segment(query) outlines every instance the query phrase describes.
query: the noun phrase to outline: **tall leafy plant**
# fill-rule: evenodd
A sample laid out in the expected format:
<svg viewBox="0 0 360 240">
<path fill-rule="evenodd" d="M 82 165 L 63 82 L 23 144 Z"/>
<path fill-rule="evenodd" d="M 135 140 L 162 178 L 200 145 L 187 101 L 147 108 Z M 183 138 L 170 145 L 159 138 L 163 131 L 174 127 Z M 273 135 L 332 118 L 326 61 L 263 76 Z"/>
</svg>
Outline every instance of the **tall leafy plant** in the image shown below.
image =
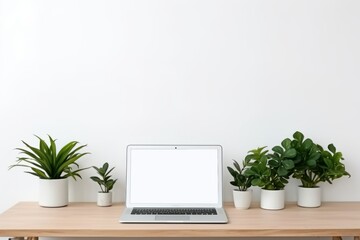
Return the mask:
<svg viewBox="0 0 360 240">
<path fill-rule="evenodd" d="M 25 148 L 16 148 L 19 152 L 21 156 L 17 158 L 16 164 L 10 166 L 10 169 L 14 167 L 23 167 L 29 170 L 25 171 L 25 172 L 43 179 L 60 179 L 70 177 L 77 178 L 77 177 L 81 178 L 79 172 L 87 168 L 79 168 L 77 161 L 89 152 L 81 153 L 79 151 L 88 145 L 82 145 L 78 146 L 78 141 L 71 141 L 65 145 L 57 152 L 56 140 L 49 136 L 49 145 L 40 137 L 36 136 L 39 141 L 39 146 L 35 147 L 30 145 L 24 141 L 21 142 L 25 145 Z"/>
</svg>

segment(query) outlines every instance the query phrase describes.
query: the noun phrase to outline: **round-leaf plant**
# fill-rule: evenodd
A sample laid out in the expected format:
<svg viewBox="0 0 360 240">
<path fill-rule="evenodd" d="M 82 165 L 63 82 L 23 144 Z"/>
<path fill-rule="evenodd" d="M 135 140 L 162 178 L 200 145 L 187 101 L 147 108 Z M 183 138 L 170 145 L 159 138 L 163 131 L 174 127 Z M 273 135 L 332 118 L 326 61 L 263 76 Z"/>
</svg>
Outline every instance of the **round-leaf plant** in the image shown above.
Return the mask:
<svg viewBox="0 0 360 240">
<path fill-rule="evenodd" d="M 248 151 L 250 152 L 249 158 L 252 160 L 251 167 L 246 170 L 245 173 L 246 176 L 253 177 L 252 184 L 253 186 L 257 186 L 263 189 L 268 190 L 281 190 L 285 187 L 288 182 L 289 177 L 292 173 L 292 170 L 294 166 L 294 163 L 292 159 L 296 156 L 296 152 L 294 148 L 291 147 L 291 139 L 285 139 L 281 144 L 281 146 L 276 146 L 272 148 L 273 153 L 268 153 L 268 150 L 265 150 L 266 147 L 263 147 Z"/>
<path fill-rule="evenodd" d="M 346 176 L 350 177 L 350 174 L 345 170 L 345 166 L 342 161 L 344 159 L 342 153 L 337 151 L 336 147 L 332 144 L 328 144 L 328 150 L 324 149 L 323 147 L 318 144 L 314 143 L 310 138 L 305 138 L 301 132 L 298 131 L 293 134 L 292 147 L 296 149 L 297 154 L 294 160 L 295 165 L 293 177 L 300 180 L 303 187 L 312 188 L 317 187 L 318 183 L 323 182 L 327 182 L 331 184 L 333 180 Z"/>
</svg>

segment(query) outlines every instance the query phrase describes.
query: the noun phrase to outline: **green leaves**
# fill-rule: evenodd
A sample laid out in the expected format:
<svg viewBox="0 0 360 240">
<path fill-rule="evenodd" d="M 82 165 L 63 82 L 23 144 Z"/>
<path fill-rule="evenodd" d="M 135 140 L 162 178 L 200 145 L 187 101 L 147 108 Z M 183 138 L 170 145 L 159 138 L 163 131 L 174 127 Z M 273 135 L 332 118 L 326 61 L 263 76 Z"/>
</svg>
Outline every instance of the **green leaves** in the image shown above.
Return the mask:
<svg viewBox="0 0 360 240">
<path fill-rule="evenodd" d="M 303 186 L 308 187 L 314 187 L 320 182 L 327 182 L 332 183 L 333 180 L 339 178 L 343 176 L 350 176 L 350 174 L 345 171 L 345 167 L 341 160 L 343 160 L 342 154 L 341 152 L 337 152 L 336 147 L 332 144 L 328 144 L 328 151 L 318 144 L 314 143 L 311 139 L 308 138 L 304 141 L 304 135 L 300 132 L 295 132 L 293 135 L 292 146 L 296 149 L 295 165 L 294 170 L 293 177 L 301 180 Z"/>
<path fill-rule="evenodd" d="M 287 150 L 286 150 L 283 155 L 283 158 L 294 158 L 296 155 L 296 150 L 292 148 Z"/>
<path fill-rule="evenodd" d="M 297 140 L 298 142 L 302 143 L 304 138 L 304 136 L 301 132 L 297 131 L 293 134 L 293 138 Z"/>
<path fill-rule="evenodd" d="M 289 177 L 292 176 L 297 179 L 300 179 L 304 187 L 314 187 L 320 182 L 327 182 L 332 183 L 333 180 L 345 176 L 351 176 L 345 169 L 345 165 L 341 162 L 344 160 L 342 153 L 337 151 L 336 147 L 332 144 L 328 144 L 328 150 L 313 142 L 310 138 L 306 138 L 301 132 L 297 131 L 293 135 L 293 139 L 285 138 L 280 145 L 272 147 L 272 153 L 270 153 L 263 147 L 255 149 L 249 151 L 244 161 L 249 167 L 242 171 L 245 176 L 252 179 L 251 184 L 268 190 L 283 189 L 288 182 Z M 236 178 L 236 172 L 228 168 L 231 175 Z M 240 183 L 235 179 L 232 184 Z M 236 169 L 239 167 L 234 165 Z"/>
<path fill-rule="evenodd" d="M 227 168 L 229 172 L 233 178 L 233 181 L 230 182 L 230 184 L 236 187 L 238 187 L 239 191 L 246 191 L 251 185 L 251 183 L 252 177 L 249 176 L 245 174 L 246 169 L 248 169 L 248 167 L 251 163 L 252 159 L 249 155 L 243 160 L 243 164 L 241 168 L 240 164 L 235 160 L 233 160 L 233 164 L 234 168 L 232 168 L 228 166 Z"/>
<path fill-rule="evenodd" d="M 79 142 L 73 141 L 67 144 L 57 153 L 57 147 L 54 139 L 48 135 L 50 144 L 49 145 L 41 138 L 35 135 L 39 141 L 39 147 L 37 148 L 28 144 L 24 141 L 21 142 L 28 148 L 16 148 L 22 156 L 17 158 L 17 163 L 9 167 L 10 169 L 14 167 L 23 167 L 28 168 L 32 171 L 27 171 L 25 172 L 39 177 L 43 179 L 58 179 L 72 176 L 76 181 L 76 177 L 80 177 L 79 172 L 87 168 L 73 170 L 72 167 L 74 165 L 78 167 L 76 161 L 85 155 L 90 153 L 79 153 L 78 151 L 87 145 L 83 145 L 75 149 L 74 149 Z"/>
<path fill-rule="evenodd" d="M 253 161 L 250 166 L 245 172 L 245 176 L 253 177 L 251 184 L 268 190 L 283 189 L 285 185 L 290 174 L 290 170 L 294 165 L 292 161 L 287 159 L 285 156 L 294 156 L 293 151 L 291 148 L 291 143 L 290 139 L 282 141 L 281 146 L 276 146 L 272 148 L 273 153 L 268 153 L 268 150 L 265 150 L 265 147 L 258 148 L 250 151 L 249 152 Z"/>
<path fill-rule="evenodd" d="M 107 193 L 108 192 L 113 189 L 114 184 L 116 183 L 117 179 L 112 179 L 110 174 L 113 170 L 116 167 L 109 169 L 109 164 L 106 162 L 105 162 L 102 167 L 98 167 L 94 166 L 93 167 L 96 171 L 100 177 L 94 176 L 90 177 L 92 180 L 96 182 L 100 186 L 101 192 Z"/>
</svg>

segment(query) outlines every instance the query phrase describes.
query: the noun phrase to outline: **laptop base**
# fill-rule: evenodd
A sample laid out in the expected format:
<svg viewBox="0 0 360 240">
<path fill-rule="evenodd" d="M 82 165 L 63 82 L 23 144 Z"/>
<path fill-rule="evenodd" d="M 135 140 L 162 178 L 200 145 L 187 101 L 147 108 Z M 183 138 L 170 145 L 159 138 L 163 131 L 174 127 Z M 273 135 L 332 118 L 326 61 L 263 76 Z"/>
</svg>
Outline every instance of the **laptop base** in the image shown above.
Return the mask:
<svg viewBox="0 0 360 240">
<path fill-rule="evenodd" d="M 217 215 L 137 215 L 131 214 L 133 208 L 126 208 L 120 218 L 119 222 L 124 223 L 227 223 L 228 221 L 226 214 L 223 208 L 216 208 Z"/>
</svg>

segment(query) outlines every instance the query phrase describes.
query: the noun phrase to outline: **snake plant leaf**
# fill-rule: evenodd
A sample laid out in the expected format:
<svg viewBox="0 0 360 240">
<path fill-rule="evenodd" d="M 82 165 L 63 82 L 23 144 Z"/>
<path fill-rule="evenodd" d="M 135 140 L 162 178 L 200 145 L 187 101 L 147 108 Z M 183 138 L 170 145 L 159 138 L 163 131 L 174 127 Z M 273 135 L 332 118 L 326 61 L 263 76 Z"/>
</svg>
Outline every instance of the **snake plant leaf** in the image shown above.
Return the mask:
<svg viewBox="0 0 360 240">
<path fill-rule="evenodd" d="M 50 142 L 50 147 L 52 155 L 52 159 L 53 163 L 55 163 L 57 158 L 56 146 L 55 142 L 56 141 L 52 139 L 50 135 L 48 135 Z"/>
<path fill-rule="evenodd" d="M 35 172 L 39 177 L 43 179 L 47 179 L 48 178 L 44 172 L 40 170 L 35 168 L 31 168 L 33 172 Z"/>
<path fill-rule="evenodd" d="M 20 151 L 20 153 L 27 155 L 34 159 L 38 159 L 38 156 L 31 152 L 22 148 L 16 148 L 14 149 Z"/>
<path fill-rule="evenodd" d="M 31 146 L 25 142 L 23 141 L 22 141 L 37 157 L 39 159 L 48 160 L 46 154 L 44 154 L 41 150 Z"/>
<path fill-rule="evenodd" d="M 62 171 L 63 170 L 68 166 L 72 164 L 80 158 L 90 153 L 81 153 L 83 154 L 79 154 L 72 157 L 68 159 L 65 158 L 63 163 L 58 169 L 58 171 Z"/>
<path fill-rule="evenodd" d="M 73 142 L 70 142 L 60 149 L 60 150 L 57 157 L 57 161 L 59 166 L 63 164 L 70 155 L 71 157 L 70 151 L 74 148 L 77 143 L 76 141 L 71 141 Z"/>
<path fill-rule="evenodd" d="M 41 165 L 41 168 L 45 170 L 46 172 L 50 172 L 51 167 L 46 160 L 41 158 L 37 155 L 36 154 L 21 148 L 16 148 L 16 150 L 19 150 L 21 154 L 26 155 L 30 157 L 29 160 L 33 162 L 33 164 L 37 163 Z M 22 157 L 18 158 L 18 162 L 22 161 L 19 159 Z"/>
<path fill-rule="evenodd" d="M 83 148 L 87 146 L 86 144 L 84 145 L 82 145 L 76 148 L 71 152 L 70 151 L 69 155 L 72 155 L 78 152 Z M 76 145 L 77 144 L 78 144 L 77 142 L 75 145 L 74 148 Z"/>
</svg>

